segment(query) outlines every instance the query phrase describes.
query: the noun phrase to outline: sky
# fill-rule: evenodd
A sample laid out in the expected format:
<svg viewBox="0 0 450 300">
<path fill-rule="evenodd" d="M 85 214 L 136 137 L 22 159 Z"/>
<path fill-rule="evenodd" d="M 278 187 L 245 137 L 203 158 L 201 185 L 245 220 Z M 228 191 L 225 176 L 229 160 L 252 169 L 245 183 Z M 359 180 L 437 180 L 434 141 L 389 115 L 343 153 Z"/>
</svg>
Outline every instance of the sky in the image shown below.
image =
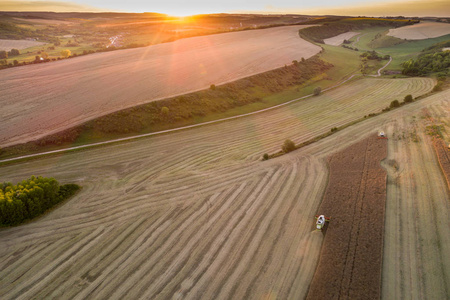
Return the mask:
<svg viewBox="0 0 450 300">
<path fill-rule="evenodd" d="M 137 12 L 154 12 L 167 14 L 175 16 L 183 16 L 208 13 L 285 13 L 319 15 L 324 14 L 362 16 L 427 16 L 450 17 L 450 5 L 449 0 L 330 0 L 230 0 L 223 1 L 205 0 L 153 0 L 149 1 L 141 0 L 75 0 L 69 1 L 63 0 L 55 1 L 33 0 L 0 0 L 0 11 L 98 11 Z"/>
</svg>

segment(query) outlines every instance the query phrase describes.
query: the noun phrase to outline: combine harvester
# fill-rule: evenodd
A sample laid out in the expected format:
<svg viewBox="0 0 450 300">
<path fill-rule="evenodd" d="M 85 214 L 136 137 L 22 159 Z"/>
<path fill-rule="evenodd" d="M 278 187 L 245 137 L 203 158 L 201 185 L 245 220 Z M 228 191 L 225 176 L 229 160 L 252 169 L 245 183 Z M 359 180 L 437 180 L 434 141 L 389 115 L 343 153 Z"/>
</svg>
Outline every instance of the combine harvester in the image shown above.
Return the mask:
<svg viewBox="0 0 450 300">
<path fill-rule="evenodd" d="M 379 131 L 378 134 L 378 139 L 387 139 L 387 137 L 384 131 Z"/>
<path fill-rule="evenodd" d="M 316 230 L 317 230 L 321 231 L 324 226 L 325 226 L 325 222 L 329 222 L 331 218 L 327 217 L 326 217 L 323 215 L 316 215 L 315 218 L 317 219 L 316 224 Z"/>
</svg>

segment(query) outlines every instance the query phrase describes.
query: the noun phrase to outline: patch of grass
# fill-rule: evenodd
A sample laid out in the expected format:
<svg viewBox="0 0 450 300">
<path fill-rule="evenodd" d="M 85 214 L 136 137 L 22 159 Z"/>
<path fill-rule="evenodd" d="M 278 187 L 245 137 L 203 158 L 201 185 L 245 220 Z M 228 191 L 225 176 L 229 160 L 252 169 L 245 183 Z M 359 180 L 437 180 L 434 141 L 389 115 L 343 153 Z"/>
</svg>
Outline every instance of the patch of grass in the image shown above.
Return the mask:
<svg viewBox="0 0 450 300">
<path fill-rule="evenodd" d="M 359 58 L 360 52 L 347 49 L 340 47 L 333 46 L 329 45 L 321 45 L 324 50 L 319 57 L 326 62 L 332 63 L 335 67 L 327 71 L 328 78 L 332 80 L 326 82 L 325 81 L 321 88 L 326 88 L 335 84 L 343 79 L 348 77 L 353 74 L 359 71 L 360 67 L 360 60 Z"/>
</svg>

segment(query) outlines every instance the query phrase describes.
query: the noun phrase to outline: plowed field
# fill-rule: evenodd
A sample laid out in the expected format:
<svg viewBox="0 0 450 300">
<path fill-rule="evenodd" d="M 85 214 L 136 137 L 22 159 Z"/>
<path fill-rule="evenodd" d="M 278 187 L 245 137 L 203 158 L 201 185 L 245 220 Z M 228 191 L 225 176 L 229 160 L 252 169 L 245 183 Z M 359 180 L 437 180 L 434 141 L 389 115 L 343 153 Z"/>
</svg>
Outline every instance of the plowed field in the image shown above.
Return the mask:
<svg viewBox="0 0 450 300">
<path fill-rule="evenodd" d="M 278 151 L 286 137 L 301 142 L 349 121 L 385 107 L 392 100 L 380 87 L 395 91 L 405 86 L 434 85 L 425 79 L 394 80 L 395 88 L 387 80 L 365 79 L 364 84 L 370 91 L 355 87 L 350 93 L 346 87 L 274 110 L 243 118 L 140 140 L 4 166 L 0 166 L 0 181 L 17 181 L 34 174 L 54 177 L 63 183 L 76 182 L 83 186 L 83 190 L 71 200 L 40 219 L 26 225 L 0 230 L 0 293 L 3 299 L 51 298 L 100 299 L 146 298 L 151 299 L 259 299 L 263 298 L 300 299 L 305 297 L 318 260 L 323 237 L 313 230 L 314 218 L 326 187 L 328 175 L 325 158 L 373 134 L 376 129 L 408 126 L 409 118 L 427 105 L 449 108 L 450 91 L 446 91 L 350 127 L 314 144 L 276 159 L 260 162 L 262 153 Z M 434 176 L 427 181 L 427 190 L 436 193 L 434 199 L 439 219 L 430 219 L 425 206 L 420 231 L 438 227 L 439 231 L 431 231 L 434 243 L 440 240 L 440 250 L 433 249 L 420 264 L 409 264 L 419 259 L 415 251 L 406 251 L 409 255 L 400 265 L 396 246 L 402 245 L 402 251 L 421 237 L 403 225 L 400 236 L 392 236 L 397 227 L 388 227 L 388 266 L 416 272 L 416 267 L 437 266 L 437 275 L 426 275 L 424 296 L 443 295 L 440 290 L 435 294 L 428 289 L 435 286 L 445 287 L 446 279 L 441 270 L 449 270 L 448 218 L 446 209 L 449 197 L 439 190 L 439 181 Z M 382 270 L 391 281 L 384 284 L 382 291 L 388 295 L 407 295 L 403 289 L 411 277 L 400 277 L 399 273 Z M 389 217 L 409 217 L 405 211 L 394 211 L 398 202 L 394 202 L 394 210 L 389 212 Z M 417 199 L 416 190 L 410 189 L 411 194 L 399 202 L 407 208 L 409 199 Z M 424 168 L 419 162 L 417 174 L 434 168 Z M 424 273 L 407 275 L 423 279 Z M 408 292 L 420 287 L 408 287 Z"/>
<path fill-rule="evenodd" d="M 386 188 L 386 173 L 379 163 L 387 156 L 387 141 L 374 135 L 331 156 L 329 164 L 330 170 L 328 186 L 322 203 L 317 212 L 331 218 L 322 247 L 319 263 L 308 293 L 307 299 L 379 299 L 381 294 L 381 274 L 385 210 Z"/>
<path fill-rule="evenodd" d="M 321 48 L 299 38 L 298 30 L 306 26 L 289 26 L 258 30 L 254 30 L 195 37 L 141 48 L 100 53 L 49 63 L 3 70 L 0 79 L 0 117 L 2 124 L 0 131 L 0 147 L 20 141 L 28 141 L 49 133 L 55 132 L 101 115 L 139 104 L 207 88 L 212 84 L 217 85 L 284 66 L 302 58 L 308 58 L 318 53 Z"/>
</svg>

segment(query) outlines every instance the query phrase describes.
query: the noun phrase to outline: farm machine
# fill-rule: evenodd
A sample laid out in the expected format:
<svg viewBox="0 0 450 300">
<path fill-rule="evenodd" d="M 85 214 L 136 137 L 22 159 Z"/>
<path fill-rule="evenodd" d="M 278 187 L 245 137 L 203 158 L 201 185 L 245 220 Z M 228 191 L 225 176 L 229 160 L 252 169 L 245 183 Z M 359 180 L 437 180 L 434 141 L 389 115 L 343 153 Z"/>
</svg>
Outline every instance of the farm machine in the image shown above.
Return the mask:
<svg viewBox="0 0 450 300">
<path fill-rule="evenodd" d="M 387 137 L 384 131 L 379 131 L 378 134 L 378 138 L 381 139 L 387 139 Z"/>
<path fill-rule="evenodd" d="M 320 230 L 321 231 L 325 224 L 325 222 L 329 222 L 331 218 L 330 217 L 326 217 L 323 215 L 317 215 L 315 216 L 316 220 L 316 230 Z"/>
</svg>

